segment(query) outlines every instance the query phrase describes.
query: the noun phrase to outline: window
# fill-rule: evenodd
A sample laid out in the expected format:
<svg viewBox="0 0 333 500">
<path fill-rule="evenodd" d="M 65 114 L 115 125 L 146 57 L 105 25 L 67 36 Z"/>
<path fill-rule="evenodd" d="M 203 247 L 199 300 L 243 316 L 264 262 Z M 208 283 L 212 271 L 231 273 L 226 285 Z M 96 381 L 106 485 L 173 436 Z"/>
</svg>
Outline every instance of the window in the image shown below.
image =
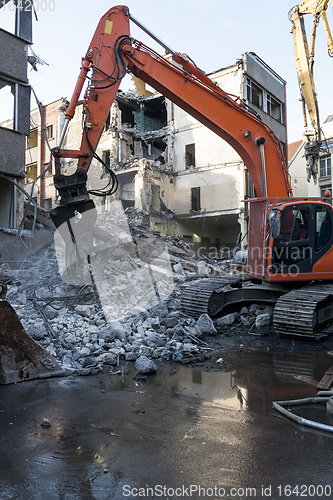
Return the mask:
<svg viewBox="0 0 333 500">
<path fill-rule="evenodd" d="M 53 173 L 52 168 L 52 163 L 50 167 L 49 166 L 49 162 L 48 162 L 44 164 L 44 173 L 45 177 L 52 176 Z"/>
<path fill-rule="evenodd" d="M 247 100 L 249 101 L 257 107 L 261 109 L 262 109 L 263 105 L 263 90 L 248 78 L 246 80 L 247 96 Z"/>
<path fill-rule="evenodd" d="M 48 125 L 50 126 L 46 126 L 45 133 L 45 138 L 49 140 L 53 138 L 53 125 Z"/>
<path fill-rule="evenodd" d="M 320 167 L 319 178 L 322 178 L 331 177 L 331 155 L 325 155 L 320 158 Z"/>
<path fill-rule="evenodd" d="M 27 149 L 31 149 L 37 147 L 38 143 L 38 134 L 37 129 L 34 129 L 30 131 L 30 135 L 27 138 Z"/>
<path fill-rule="evenodd" d="M 309 224 L 309 213 L 308 209 L 303 209 L 301 210 L 295 209 L 287 211 L 283 214 L 280 235 L 280 239 L 284 242 L 296 241 L 303 240 L 308 238 Z"/>
<path fill-rule="evenodd" d="M 309 218 L 310 214 L 309 209 L 303 207 L 298 209 L 290 209 L 286 208 L 282 214 L 281 219 L 281 229 L 279 235 L 275 238 L 272 257 L 272 260 L 276 273 L 287 272 L 297 273 L 310 271 L 311 244 L 309 244 L 309 240 L 311 231 Z"/>
<path fill-rule="evenodd" d="M 280 122 L 282 122 L 282 107 L 280 103 L 274 99 L 271 95 L 267 94 L 266 95 L 267 113 L 275 119 Z"/>
<path fill-rule="evenodd" d="M 272 117 L 276 120 L 282 123 L 282 106 L 280 102 L 279 102 L 268 93 L 261 88 L 248 78 L 246 78 L 246 99 L 257 107 L 261 109 Z"/>
<path fill-rule="evenodd" d="M 185 146 L 185 161 L 186 167 L 190 167 L 193 166 L 195 167 L 195 144 L 189 144 Z"/>
<path fill-rule="evenodd" d="M 48 209 L 52 209 L 52 198 L 48 198 L 44 199 L 44 208 Z"/>
<path fill-rule="evenodd" d="M 37 163 L 32 163 L 26 167 L 27 178 L 26 179 L 26 183 L 32 183 L 37 177 Z"/>
<path fill-rule="evenodd" d="M 320 190 L 321 192 L 320 196 L 323 197 L 325 197 L 325 193 L 328 189 L 330 192 L 330 196 L 332 196 L 332 186 L 333 185 L 330 184 L 326 185 L 320 186 Z"/>
<path fill-rule="evenodd" d="M 191 210 L 194 211 L 199 211 L 201 210 L 200 195 L 200 187 L 195 187 L 197 188 L 191 188 Z"/>
<path fill-rule="evenodd" d="M 316 249 L 317 251 L 324 247 L 330 238 L 331 232 L 331 225 L 329 215 L 327 210 L 319 208 L 316 211 Z"/>
<path fill-rule="evenodd" d="M 160 186 L 154 185 L 151 186 L 152 192 L 152 209 L 157 212 L 161 211 L 160 210 Z"/>
</svg>

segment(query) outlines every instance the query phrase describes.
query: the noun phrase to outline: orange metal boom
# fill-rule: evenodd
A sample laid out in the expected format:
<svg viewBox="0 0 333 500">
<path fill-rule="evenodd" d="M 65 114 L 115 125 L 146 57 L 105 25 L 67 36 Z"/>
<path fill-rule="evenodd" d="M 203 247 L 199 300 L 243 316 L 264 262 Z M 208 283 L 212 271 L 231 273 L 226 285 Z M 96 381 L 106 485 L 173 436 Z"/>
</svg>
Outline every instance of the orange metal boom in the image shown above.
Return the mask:
<svg viewBox="0 0 333 500">
<path fill-rule="evenodd" d="M 53 150 L 56 161 L 56 175 L 60 173 L 60 158 L 78 158 L 78 170 L 88 170 L 103 129 L 105 121 L 122 79 L 127 69 L 154 88 L 229 143 L 238 153 L 247 167 L 258 196 L 290 197 L 292 192 L 286 164 L 281 145 L 274 133 L 266 124 L 244 108 L 240 99 L 226 93 L 191 62 L 188 57 L 178 53 L 173 53 L 173 59 L 182 65 L 182 69 L 169 62 L 160 55 L 136 40 L 130 38 L 129 22 L 131 17 L 127 6 L 117 6 L 112 8 L 102 17 L 83 61 L 78 81 L 66 115 L 66 125 L 73 116 L 82 89 L 89 72 L 93 73 L 84 97 L 84 130 L 80 150 L 76 151 L 61 149 L 66 127 L 65 127 L 58 147 Z M 266 170 L 265 180 L 262 173 Z"/>
</svg>

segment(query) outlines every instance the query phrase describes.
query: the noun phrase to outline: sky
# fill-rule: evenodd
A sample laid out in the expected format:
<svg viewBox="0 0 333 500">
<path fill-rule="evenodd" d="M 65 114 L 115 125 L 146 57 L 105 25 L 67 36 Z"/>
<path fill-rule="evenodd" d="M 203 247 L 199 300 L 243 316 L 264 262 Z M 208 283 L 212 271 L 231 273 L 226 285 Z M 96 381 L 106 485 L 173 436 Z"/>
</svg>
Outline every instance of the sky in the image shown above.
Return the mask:
<svg viewBox="0 0 333 500">
<path fill-rule="evenodd" d="M 232 1 L 228 0 L 166 0 L 128 0 L 126 4 L 132 15 L 147 27 L 175 51 L 188 54 L 202 70 L 207 73 L 234 64 L 244 52 L 254 52 L 287 82 L 287 130 L 289 143 L 300 140 L 304 131 L 301 105 L 294 60 L 293 42 L 288 12 L 296 4 L 291 0 L 256 0 L 252 2 L 245 0 Z M 71 97 L 79 72 L 81 62 L 100 19 L 105 12 L 115 5 L 108 0 L 34 0 L 38 19 L 33 21 L 33 51 L 49 65 L 38 65 L 38 73 L 29 67 L 29 80 L 41 102 L 46 104 L 62 97 Z M 322 23 L 318 28 L 314 74 L 322 123 L 333 110 L 333 93 L 331 89 L 333 78 L 333 60 L 329 57 L 326 46 L 326 38 Z M 14 17 L 9 3 L 0 10 L 0 27 L 9 31 L 14 30 Z M 163 49 L 131 22 L 131 35 L 163 54 Z M 122 91 L 132 87 L 128 80 L 120 85 Z M 311 17 L 307 15 L 307 33 L 311 33 Z M 328 9 L 329 21 L 332 27 L 332 7 Z"/>
</svg>

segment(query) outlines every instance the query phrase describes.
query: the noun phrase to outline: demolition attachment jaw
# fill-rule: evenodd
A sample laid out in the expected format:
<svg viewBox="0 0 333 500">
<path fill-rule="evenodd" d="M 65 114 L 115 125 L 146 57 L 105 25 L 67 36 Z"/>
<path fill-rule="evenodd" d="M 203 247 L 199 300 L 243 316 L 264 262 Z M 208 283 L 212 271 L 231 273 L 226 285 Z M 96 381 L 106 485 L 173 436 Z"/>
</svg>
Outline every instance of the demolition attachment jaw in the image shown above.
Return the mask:
<svg viewBox="0 0 333 500">
<path fill-rule="evenodd" d="M 54 176 L 54 184 L 59 193 L 61 200 L 60 205 L 50 211 L 50 217 L 63 239 L 66 245 L 75 244 L 77 248 L 78 255 L 82 258 L 93 253 L 93 239 L 92 232 L 97 218 L 97 214 L 94 202 L 89 197 L 86 186 L 87 178 L 87 173 L 80 169 L 70 176 L 66 176 L 58 173 Z"/>
<path fill-rule="evenodd" d="M 313 140 L 309 141 L 305 144 L 305 151 L 304 156 L 306 159 L 306 164 L 307 180 L 309 183 L 312 177 L 316 185 L 317 180 L 318 172 L 318 162 L 320 147 L 321 143 L 317 140 Z"/>
<path fill-rule="evenodd" d="M 54 184 L 60 195 L 60 205 L 50 211 L 50 216 L 56 228 L 55 241 L 56 250 L 60 272 L 63 280 L 72 285 L 84 285 L 94 283 L 94 278 L 92 274 L 91 261 L 100 252 L 108 247 L 112 238 L 109 232 L 96 226 L 97 212 L 94 201 L 90 199 L 86 185 L 88 176 L 84 170 L 78 169 L 74 174 L 67 176 L 57 172 L 54 177 Z M 61 237 L 60 244 L 57 232 Z"/>
</svg>

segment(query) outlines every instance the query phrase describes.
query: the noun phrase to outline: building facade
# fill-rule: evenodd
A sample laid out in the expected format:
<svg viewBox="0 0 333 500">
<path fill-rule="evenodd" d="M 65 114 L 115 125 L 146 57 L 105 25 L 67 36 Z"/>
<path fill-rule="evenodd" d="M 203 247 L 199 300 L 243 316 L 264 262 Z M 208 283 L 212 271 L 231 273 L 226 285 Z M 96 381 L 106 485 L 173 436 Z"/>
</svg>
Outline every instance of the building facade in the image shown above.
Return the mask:
<svg viewBox="0 0 333 500">
<path fill-rule="evenodd" d="M 32 42 L 32 20 L 31 1 L 30 6 L 23 1 L 23 9 L 14 9 L 13 16 L 15 16 L 15 29 L 14 34 L 0 28 L 0 44 L 2 56 L 0 60 L 0 109 L 6 109 L 11 116 L 9 120 L 4 121 L 0 118 L 0 228 L 17 228 L 22 218 L 24 196 L 19 188 L 23 186 L 23 180 L 25 176 L 25 150 L 26 138 L 29 134 L 30 124 L 30 88 L 27 75 L 28 53 L 28 47 Z M 5 8 L 9 0 L 1 0 L 0 9 Z"/>
<path fill-rule="evenodd" d="M 25 183 L 28 193 L 33 189 L 33 198 L 41 207 L 49 209 L 56 205 L 55 190 L 53 181 L 54 167 L 50 159 L 51 154 L 50 150 L 57 145 L 64 121 L 64 116 L 67 103 L 66 99 L 62 98 L 43 106 L 40 102 L 38 107 L 32 110 L 30 121 L 30 134 L 27 139 L 25 156 L 26 172 Z"/>
</svg>

